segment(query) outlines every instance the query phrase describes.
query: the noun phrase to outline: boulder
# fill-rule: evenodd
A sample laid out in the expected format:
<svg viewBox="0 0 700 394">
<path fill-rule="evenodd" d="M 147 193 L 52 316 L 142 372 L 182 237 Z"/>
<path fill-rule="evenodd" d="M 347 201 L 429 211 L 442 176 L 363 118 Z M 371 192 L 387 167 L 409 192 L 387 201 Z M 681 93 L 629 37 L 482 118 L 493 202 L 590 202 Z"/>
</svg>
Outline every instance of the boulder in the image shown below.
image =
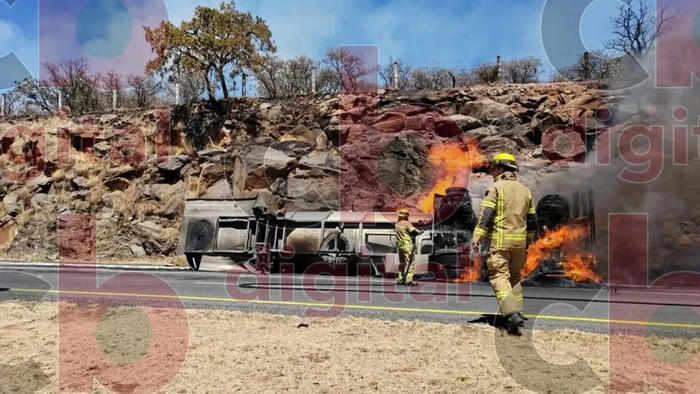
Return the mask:
<svg viewBox="0 0 700 394">
<path fill-rule="evenodd" d="M 111 145 L 108 143 L 103 141 L 98 143 L 94 145 L 94 149 L 96 153 L 100 156 L 103 156 L 107 154 L 111 151 Z"/>
<path fill-rule="evenodd" d="M 103 184 L 108 190 L 113 191 L 124 191 L 129 187 L 131 183 L 128 179 L 120 177 L 109 179 L 103 182 Z"/>
<path fill-rule="evenodd" d="M 244 157 L 247 169 L 246 174 L 245 187 L 248 189 L 266 189 L 278 178 L 287 176 L 296 162 L 295 159 L 276 149 L 253 146 Z"/>
<path fill-rule="evenodd" d="M 169 156 L 163 161 L 158 164 L 158 169 L 163 173 L 170 173 L 174 172 L 179 173 L 182 168 L 188 163 L 190 162 L 190 157 L 186 155 L 178 155 L 174 156 Z"/>
<path fill-rule="evenodd" d="M 339 200 L 340 190 L 337 176 L 319 177 L 307 177 L 308 173 L 303 170 L 296 169 L 287 180 L 287 191 L 286 196 L 290 198 L 301 199 L 314 202 L 326 201 L 330 200 L 335 201 Z"/>
<path fill-rule="evenodd" d="M 484 98 L 479 100 L 462 104 L 458 109 L 459 114 L 465 115 L 481 119 L 490 118 L 496 118 L 507 115 L 512 113 L 509 106 L 505 104 L 497 102 L 491 99 Z"/>
<path fill-rule="evenodd" d="M 134 257 L 143 257 L 147 255 L 146 252 L 142 246 L 134 244 L 130 244 L 129 247 Z"/>
<path fill-rule="evenodd" d="M 452 117 L 448 116 L 444 116 L 439 118 L 435 120 L 435 134 L 441 137 L 448 138 L 452 138 L 463 134 L 463 131 L 458 124 L 454 121 Z"/>
<path fill-rule="evenodd" d="M 52 203 L 53 197 L 43 193 L 41 193 L 33 196 L 30 201 L 33 208 L 38 209 L 44 209 Z"/>
<path fill-rule="evenodd" d="M 262 165 L 268 167 L 272 167 L 276 169 L 284 169 L 296 162 L 295 159 L 276 149 L 262 146 L 251 146 L 243 157 L 247 168 L 250 170 L 257 168 Z"/>
<path fill-rule="evenodd" d="M 419 138 L 415 136 L 402 136 L 393 138 L 382 148 L 376 163 L 377 173 L 380 182 L 383 188 L 395 194 L 404 195 L 415 193 L 420 193 L 428 184 L 430 180 L 429 172 L 424 170 L 428 163 L 427 159 L 428 149 L 423 141 Z"/>
<path fill-rule="evenodd" d="M 487 137 L 495 135 L 499 132 L 494 126 L 487 126 L 485 127 L 481 127 L 474 129 L 468 131 L 464 133 L 467 138 L 480 140 Z"/>
<path fill-rule="evenodd" d="M 207 190 L 201 198 L 204 199 L 233 199 L 231 192 L 230 187 L 227 180 L 223 179 L 215 184 Z"/>
<path fill-rule="evenodd" d="M 136 170 L 133 166 L 126 164 L 128 165 L 123 165 L 116 167 L 108 169 L 105 175 L 106 178 L 109 179 L 118 177 L 122 177 L 128 179 L 132 178 L 137 175 Z"/>
<path fill-rule="evenodd" d="M 486 137 L 479 141 L 478 147 L 486 154 L 491 154 L 500 151 L 516 151 L 518 147 L 517 143 L 509 138 L 498 135 L 494 135 Z"/>
<path fill-rule="evenodd" d="M 462 131 L 466 132 L 477 128 L 482 127 L 482 122 L 479 120 L 470 116 L 459 114 L 450 115 L 451 120 L 460 127 Z"/>
<path fill-rule="evenodd" d="M 72 184 L 79 188 L 87 188 L 88 186 L 88 182 L 86 178 L 81 176 L 82 177 L 76 177 L 72 179 Z"/>
<path fill-rule="evenodd" d="M 227 177 L 227 168 L 224 164 L 216 163 L 205 163 L 201 165 L 201 170 L 200 175 L 205 179 L 223 179 Z"/>
<path fill-rule="evenodd" d="M 220 162 L 226 154 L 226 150 L 222 149 L 204 149 L 206 150 L 201 150 L 197 152 L 197 156 L 200 162 Z"/>
<path fill-rule="evenodd" d="M 283 116 L 283 109 L 281 105 L 274 105 L 267 103 L 263 103 L 260 107 L 262 113 L 263 119 L 264 119 L 272 123 L 278 123 Z"/>
<path fill-rule="evenodd" d="M 573 161 L 585 158 L 586 148 L 583 140 L 580 134 L 565 127 L 550 129 L 542 136 L 542 152 L 545 158 L 552 160 L 568 160 Z"/>
<path fill-rule="evenodd" d="M 151 185 L 150 191 L 150 195 L 161 201 L 166 201 L 174 195 L 179 190 L 184 187 L 182 180 L 176 184 L 157 184 Z"/>
<path fill-rule="evenodd" d="M 149 235 L 154 237 L 160 235 L 163 229 L 161 226 L 156 223 L 152 221 L 145 221 L 140 223 L 139 222 L 138 226 L 142 231 Z"/>
<path fill-rule="evenodd" d="M 388 133 L 395 133 L 401 130 L 408 116 L 404 113 L 398 112 L 389 112 L 382 115 L 374 122 L 372 126 L 377 130 L 381 132 Z"/>
<path fill-rule="evenodd" d="M 112 125 L 116 123 L 119 119 L 119 116 L 115 114 L 107 114 L 103 115 L 99 118 L 98 123 L 102 125 Z"/>
<path fill-rule="evenodd" d="M 340 159 L 338 155 L 335 155 L 330 152 L 317 152 L 302 158 L 299 162 L 298 168 L 305 170 L 312 170 L 317 169 L 323 171 L 327 171 L 335 173 L 340 173 Z"/>
<path fill-rule="evenodd" d="M 277 142 L 272 144 L 271 148 L 278 150 L 291 157 L 300 157 L 309 154 L 313 150 L 315 141 L 313 143 L 301 137 L 292 135 L 285 135 Z"/>
</svg>

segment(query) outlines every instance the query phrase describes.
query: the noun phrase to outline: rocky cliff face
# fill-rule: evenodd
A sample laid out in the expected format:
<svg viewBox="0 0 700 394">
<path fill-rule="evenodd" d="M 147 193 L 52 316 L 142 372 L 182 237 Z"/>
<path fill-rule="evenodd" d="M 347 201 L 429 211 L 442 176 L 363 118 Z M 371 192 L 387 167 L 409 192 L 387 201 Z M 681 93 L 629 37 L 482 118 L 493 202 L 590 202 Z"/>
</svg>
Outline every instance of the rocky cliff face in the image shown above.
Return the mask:
<svg viewBox="0 0 700 394">
<path fill-rule="evenodd" d="M 605 125 L 612 131 L 641 120 L 641 115 L 618 104 L 619 99 L 591 85 L 564 83 L 556 84 L 489 86 L 420 94 L 381 91 L 377 94 L 311 97 L 272 102 L 257 99 L 231 100 L 215 108 L 203 103 L 189 109 L 180 108 L 92 115 L 78 118 L 20 118 L 1 123 L 4 173 L 0 187 L 0 241 L 7 256 L 26 259 L 57 258 L 56 214 L 95 214 L 97 225 L 97 259 L 113 259 L 152 256 L 173 256 L 185 197 L 224 198 L 263 195 L 271 208 L 314 210 L 394 210 L 404 205 L 423 212 L 432 209 L 432 195 L 452 185 L 468 186 L 477 203 L 490 179 L 479 173 L 486 156 L 505 149 L 521 160 L 521 177 L 538 197 L 551 191 L 549 177 L 584 166 L 579 163 Z M 595 111 L 606 104 L 612 111 L 608 114 Z"/>
</svg>

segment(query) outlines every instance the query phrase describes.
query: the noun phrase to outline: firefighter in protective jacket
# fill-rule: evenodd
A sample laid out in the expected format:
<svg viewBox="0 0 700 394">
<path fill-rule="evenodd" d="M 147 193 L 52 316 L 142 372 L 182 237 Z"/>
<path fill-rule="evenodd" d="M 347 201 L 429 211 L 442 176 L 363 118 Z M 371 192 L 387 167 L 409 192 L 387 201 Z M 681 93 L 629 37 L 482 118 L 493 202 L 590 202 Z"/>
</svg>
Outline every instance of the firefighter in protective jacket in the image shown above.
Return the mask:
<svg viewBox="0 0 700 394">
<path fill-rule="evenodd" d="M 478 221 L 472 240 L 472 248 L 478 252 L 480 244 L 483 240 L 487 251 L 487 268 L 490 282 L 496 295 L 502 315 L 506 317 L 508 332 L 514 335 L 520 335 L 520 327 L 524 324 L 523 309 L 523 293 L 521 285 L 521 271 L 525 265 L 527 257 L 527 247 L 534 241 L 536 225 L 535 211 L 531 191 L 517 179 L 515 174 L 518 168 L 514 157 L 507 153 L 498 153 L 492 162 L 491 169 L 494 182 L 487 190 L 481 204 Z"/>
<path fill-rule="evenodd" d="M 399 272 L 397 279 L 397 284 L 403 284 L 409 286 L 414 285 L 413 278 L 415 274 L 415 262 L 414 237 L 425 232 L 416 228 L 409 222 L 409 213 L 408 209 L 404 208 L 399 211 L 399 217 L 395 227 L 399 257 L 400 264 L 404 264 L 404 272 Z"/>
</svg>

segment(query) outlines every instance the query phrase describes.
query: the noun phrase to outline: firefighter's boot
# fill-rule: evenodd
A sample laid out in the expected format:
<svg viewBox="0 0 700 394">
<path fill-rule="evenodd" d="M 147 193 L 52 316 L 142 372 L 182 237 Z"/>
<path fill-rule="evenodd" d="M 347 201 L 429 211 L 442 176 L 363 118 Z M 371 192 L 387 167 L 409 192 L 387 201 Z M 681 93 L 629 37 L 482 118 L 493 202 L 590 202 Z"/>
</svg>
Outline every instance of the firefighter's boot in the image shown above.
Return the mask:
<svg viewBox="0 0 700 394">
<path fill-rule="evenodd" d="M 520 327 L 524 326 L 524 320 L 520 312 L 514 312 L 507 317 L 507 330 L 510 335 L 521 336 Z"/>
</svg>

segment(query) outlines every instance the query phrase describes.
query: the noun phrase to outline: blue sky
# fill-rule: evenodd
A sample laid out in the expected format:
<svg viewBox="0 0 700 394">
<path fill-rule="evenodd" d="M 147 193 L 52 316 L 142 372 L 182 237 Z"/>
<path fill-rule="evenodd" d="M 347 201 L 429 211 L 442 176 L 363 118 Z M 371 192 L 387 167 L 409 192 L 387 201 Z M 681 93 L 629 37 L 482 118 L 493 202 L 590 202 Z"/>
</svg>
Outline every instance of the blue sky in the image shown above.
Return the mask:
<svg viewBox="0 0 700 394">
<path fill-rule="evenodd" d="M 237 0 L 237 8 L 248 11 L 265 19 L 269 25 L 278 48 L 278 55 L 284 58 L 305 55 L 320 60 L 327 48 L 345 45 L 378 45 L 380 62 L 385 63 L 391 54 L 417 67 L 438 66 L 454 68 L 473 66 L 483 61 L 492 61 L 500 54 L 504 59 L 523 56 L 539 56 L 549 66 L 542 43 L 541 24 L 545 0 L 244 0 Z M 35 77 L 39 75 L 39 63 L 71 56 L 82 48 L 94 56 L 97 69 L 113 68 L 124 73 L 138 71 L 151 54 L 143 45 L 143 37 L 138 25 L 167 18 L 175 23 L 191 18 L 195 5 L 218 6 L 221 0 L 120 0 L 126 5 L 120 6 L 116 0 L 74 0 L 58 2 L 54 0 L 17 0 L 11 8 L 0 0 L 0 57 L 13 50 Z M 613 0 L 597 0 L 587 9 L 581 21 L 580 29 L 584 44 L 590 49 L 598 49 L 611 32 L 610 21 L 620 3 Z M 563 48 L 550 55 L 574 60 L 576 53 Z M 98 23 L 98 6 L 112 17 Z M 113 54 L 123 50 L 125 55 L 118 59 Z M 562 20 L 561 26 L 571 26 L 572 21 Z M 0 83 L 7 72 L 0 69 Z M 9 66 L 0 61 L 0 68 Z M 128 43 L 139 41 L 141 45 Z"/>
</svg>

